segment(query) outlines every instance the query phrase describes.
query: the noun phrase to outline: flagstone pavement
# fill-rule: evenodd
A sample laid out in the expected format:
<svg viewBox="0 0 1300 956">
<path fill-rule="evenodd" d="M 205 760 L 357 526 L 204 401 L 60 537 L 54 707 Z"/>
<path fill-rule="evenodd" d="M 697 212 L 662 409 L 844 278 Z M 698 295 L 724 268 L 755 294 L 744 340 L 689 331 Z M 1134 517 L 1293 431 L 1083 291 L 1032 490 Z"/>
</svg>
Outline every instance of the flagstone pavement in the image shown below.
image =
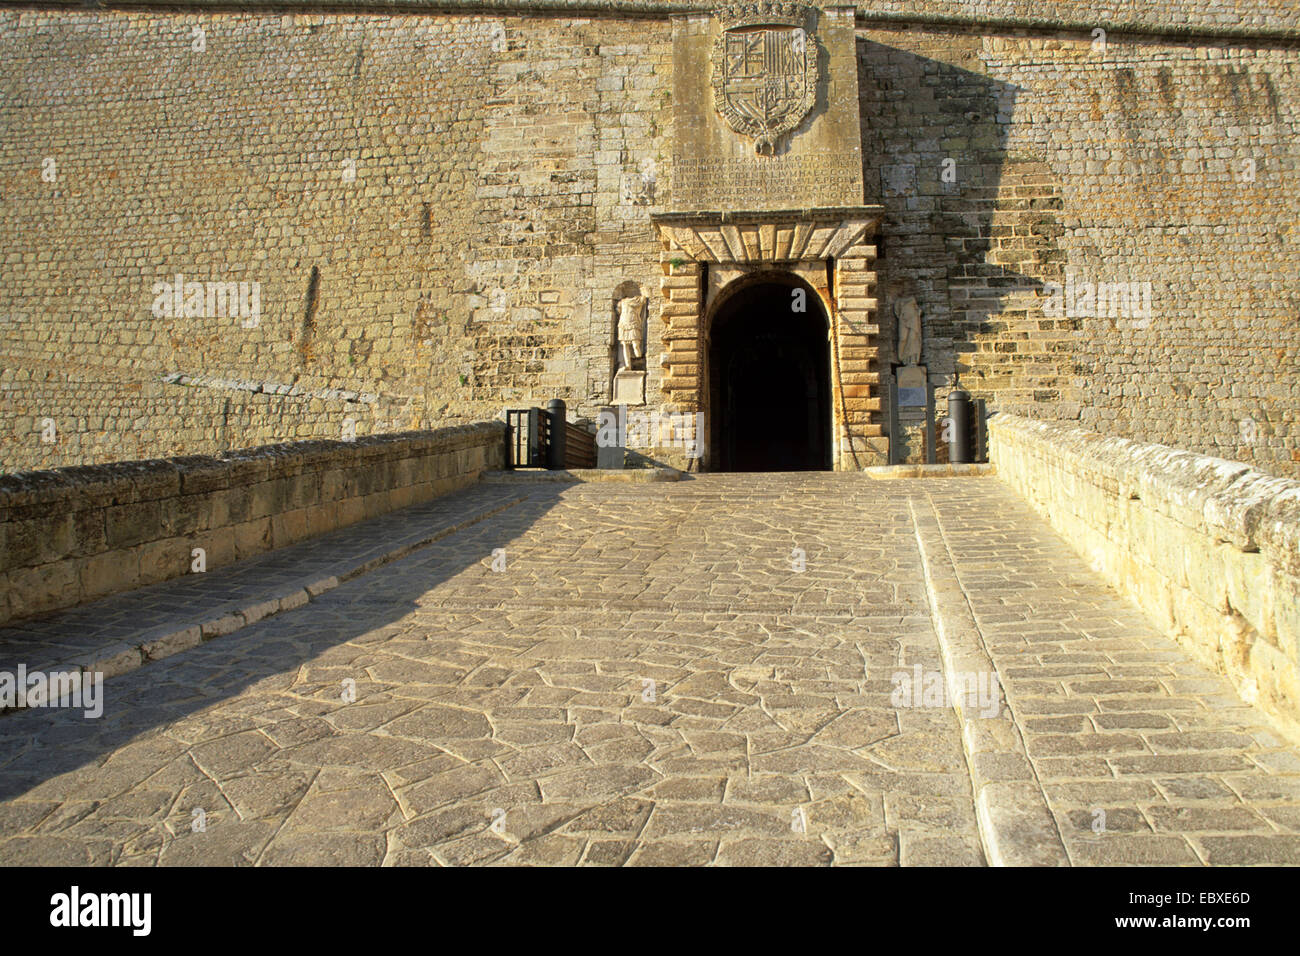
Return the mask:
<svg viewBox="0 0 1300 956">
<path fill-rule="evenodd" d="M 698 475 L 676 483 L 512 485 L 509 506 L 295 607 L 107 680 L 103 717 L 40 708 L 0 715 L 0 864 L 230 865 L 611 864 L 657 865 L 1288 864 L 1300 863 L 1300 752 L 1100 580 L 1017 496 L 992 477 L 877 481 L 858 474 Z M 921 692 L 956 661 L 987 661 L 971 684 L 1006 696 L 960 703 Z"/>
</svg>

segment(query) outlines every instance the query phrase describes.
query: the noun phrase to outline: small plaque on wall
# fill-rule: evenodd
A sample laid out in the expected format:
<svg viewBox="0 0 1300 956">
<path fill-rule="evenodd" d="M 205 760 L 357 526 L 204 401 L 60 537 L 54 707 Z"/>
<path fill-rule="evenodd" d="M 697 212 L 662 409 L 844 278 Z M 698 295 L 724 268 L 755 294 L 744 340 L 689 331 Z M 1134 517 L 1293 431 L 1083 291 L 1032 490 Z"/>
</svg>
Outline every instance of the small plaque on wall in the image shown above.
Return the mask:
<svg viewBox="0 0 1300 956">
<path fill-rule="evenodd" d="M 906 366 L 897 370 L 896 377 L 898 401 L 900 407 L 923 407 L 927 405 L 926 371 L 925 366 Z"/>
</svg>

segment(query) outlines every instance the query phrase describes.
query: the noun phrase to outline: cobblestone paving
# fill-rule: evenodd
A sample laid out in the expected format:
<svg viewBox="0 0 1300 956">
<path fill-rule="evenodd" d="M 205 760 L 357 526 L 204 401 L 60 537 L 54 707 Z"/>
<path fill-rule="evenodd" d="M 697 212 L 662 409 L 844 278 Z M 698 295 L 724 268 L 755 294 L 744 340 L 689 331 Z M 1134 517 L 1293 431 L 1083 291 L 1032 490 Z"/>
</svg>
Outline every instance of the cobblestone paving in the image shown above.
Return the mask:
<svg viewBox="0 0 1300 956">
<path fill-rule="evenodd" d="M 1202 669 L 1173 641 L 1161 636 L 1121 597 L 1107 587 L 1029 507 L 1000 484 L 987 482 L 928 482 L 925 489 L 936 510 L 960 580 L 1025 740 L 1026 749 L 1073 864 L 1300 864 L 1300 755 L 1274 732 L 1259 713 L 1241 702 L 1227 681 Z"/>
<path fill-rule="evenodd" d="M 980 864 L 984 861 L 958 719 L 948 706 L 895 707 L 895 672 L 941 669 L 911 507 L 923 500 L 937 513 L 952 564 L 963 584 L 1072 862 L 1290 862 L 1300 859 L 1300 764 L 1228 690 L 1151 630 L 994 478 L 873 481 L 860 475 L 707 476 L 677 483 L 529 488 L 528 500 L 288 611 L 108 681 L 104 717 L 38 709 L 0 717 L 0 862 L 138 864 Z M 1106 829 L 1094 833 L 1095 810 L 1105 809 Z"/>
</svg>

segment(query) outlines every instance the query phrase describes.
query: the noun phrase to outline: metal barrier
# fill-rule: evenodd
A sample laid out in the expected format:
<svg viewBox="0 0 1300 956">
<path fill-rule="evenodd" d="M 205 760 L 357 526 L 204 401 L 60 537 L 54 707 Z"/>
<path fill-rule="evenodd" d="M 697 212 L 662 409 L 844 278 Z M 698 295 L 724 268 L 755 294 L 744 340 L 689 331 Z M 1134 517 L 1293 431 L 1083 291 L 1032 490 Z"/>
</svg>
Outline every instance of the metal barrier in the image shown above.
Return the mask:
<svg viewBox="0 0 1300 956">
<path fill-rule="evenodd" d="M 597 463 L 596 447 L 594 434 L 572 423 L 565 422 L 566 440 L 565 468 L 595 468 Z"/>
<path fill-rule="evenodd" d="M 566 420 L 566 406 L 562 400 L 551 400 L 546 408 L 510 409 L 506 411 L 506 469 L 541 468 L 547 469 L 592 468 L 596 467 L 596 447 L 594 434 Z"/>
<path fill-rule="evenodd" d="M 524 467 L 546 468 L 547 442 L 549 427 L 549 418 L 539 407 L 524 409 L 512 409 L 506 411 L 507 435 L 506 469 Z"/>
</svg>

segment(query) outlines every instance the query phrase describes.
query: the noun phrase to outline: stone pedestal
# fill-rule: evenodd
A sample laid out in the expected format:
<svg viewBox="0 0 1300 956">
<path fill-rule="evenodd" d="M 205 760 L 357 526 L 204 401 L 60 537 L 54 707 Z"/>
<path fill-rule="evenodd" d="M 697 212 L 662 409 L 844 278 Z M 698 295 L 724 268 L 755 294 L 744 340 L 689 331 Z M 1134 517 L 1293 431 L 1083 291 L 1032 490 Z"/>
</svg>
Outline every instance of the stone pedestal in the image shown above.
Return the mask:
<svg viewBox="0 0 1300 956">
<path fill-rule="evenodd" d="M 896 372 L 896 381 L 899 409 L 900 413 L 923 411 L 927 403 L 927 370 L 925 366 L 912 365 L 899 368 Z"/>
<path fill-rule="evenodd" d="M 613 402 L 617 405 L 640 406 L 645 405 L 645 389 L 646 371 L 636 371 L 624 368 L 619 370 L 614 376 Z"/>
<path fill-rule="evenodd" d="M 627 411 L 624 406 L 608 406 L 601 409 L 599 418 L 596 445 L 597 469 L 624 469 L 626 451 L 625 444 Z"/>
</svg>

